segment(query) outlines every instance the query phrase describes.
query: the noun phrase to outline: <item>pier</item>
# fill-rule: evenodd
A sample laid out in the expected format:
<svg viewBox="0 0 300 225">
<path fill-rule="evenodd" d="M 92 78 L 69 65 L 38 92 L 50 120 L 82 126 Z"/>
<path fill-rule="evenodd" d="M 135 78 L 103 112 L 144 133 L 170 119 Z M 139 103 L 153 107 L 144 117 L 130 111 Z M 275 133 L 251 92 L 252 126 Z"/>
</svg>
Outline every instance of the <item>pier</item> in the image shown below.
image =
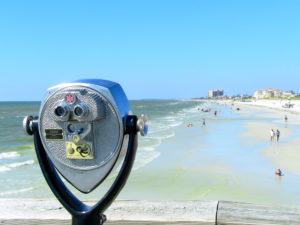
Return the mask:
<svg viewBox="0 0 300 225">
<path fill-rule="evenodd" d="M 115 225 L 120 224 L 128 225 L 131 224 L 179 224 L 183 225 L 187 224 L 212 225 L 250 225 L 258 224 L 262 225 L 266 224 L 279 225 L 287 224 L 289 225 L 300 224 L 300 206 L 286 206 L 235 202 L 225 201 L 200 201 L 115 201 L 105 213 L 108 219 L 107 224 Z M 17 224 L 30 225 L 41 225 L 45 224 L 66 225 L 70 224 L 70 216 L 57 200 L 14 199 L 0 199 L 0 224 L 11 225 Z M 94 202 L 86 202 L 92 205 Z"/>
</svg>

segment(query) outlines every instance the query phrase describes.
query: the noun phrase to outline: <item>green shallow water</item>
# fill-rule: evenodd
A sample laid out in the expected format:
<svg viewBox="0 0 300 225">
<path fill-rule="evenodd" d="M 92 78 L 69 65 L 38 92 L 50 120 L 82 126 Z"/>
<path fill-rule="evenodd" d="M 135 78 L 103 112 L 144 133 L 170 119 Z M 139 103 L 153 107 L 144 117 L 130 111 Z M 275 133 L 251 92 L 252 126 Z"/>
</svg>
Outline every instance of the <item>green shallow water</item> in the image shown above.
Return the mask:
<svg viewBox="0 0 300 225">
<path fill-rule="evenodd" d="M 223 106 L 193 101 L 181 101 L 173 100 L 167 101 L 131 101 L 133 112 L 137 114 L 146 113 L 149 117 L 150 132 L 148 136 L 139 138 L 139 147 L 133 171 L 118 199 L 172 200 L 221 200 L 242 201 L 260 203 L 271 203 L 300 205 L 300 176 L 286 172 L 284 177 L 279 181 L 274 175 L 275 169 L 269 160 L 261 156 L 261 152 L 268 144 L 263 142 L 256 146 L 245 146 L 241 143 L 246 139 L 239 138 L 239 134 L 244 131 L 244 124 L 250 121 L 271 122 L 277 118 L 265 118 L 258 115 L 238 115 L 230 109 Z M 39 108 L 39 102 L 28 102 L 24 103 L 0 103 L 0 183 L 0 197 L 17 198 L 53 198 L 53 194 L 49 190 L 39 168 L 33 147 L 32 137 L 25 136 L 21 127 L 23 116 L 28 115 L 36 115 Z M 80 198 L 89 199 L 96 199 L 103 195 L 112 183 L 116 172 L 97 189 L 88 195 L 82 194 L 72 188 Z M 204 113 L 198 110 L 204 107 L 212 107 L 212 113 Z M 200 127 L 203 118 L 207 119 L 207 127 Z M 217 117 L 213 116 L 214 109 L 219 112 Z M 195 124 L 192 128 L 185 127 L 189 123 Z M 294 126 L 293 131 L 300 127 Z"/>
</svg>

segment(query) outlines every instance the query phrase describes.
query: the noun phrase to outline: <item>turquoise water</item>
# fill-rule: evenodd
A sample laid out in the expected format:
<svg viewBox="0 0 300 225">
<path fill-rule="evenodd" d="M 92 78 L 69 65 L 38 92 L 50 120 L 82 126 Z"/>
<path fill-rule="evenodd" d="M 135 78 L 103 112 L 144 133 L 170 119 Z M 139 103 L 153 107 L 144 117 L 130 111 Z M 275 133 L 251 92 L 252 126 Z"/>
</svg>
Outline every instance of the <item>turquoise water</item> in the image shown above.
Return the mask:
<svg viewBox="0 0 300 225">
<path fill-rule="evenodd" d="M 150 130 L 146 137 L 139 137 L 139 146 L 134 168 L 126 186 L 120 194 L 119 199 L 136 199 L 163 200 L 167 199 L 182 200 L 194 200 L 199 199 L 244 201 L 251 202 L 287 204 L 300 204 L 300 180 L 298 175 L 285 172 L 285 176 L 280 180 L 274 176 L 275 169 L 270 160 L 262 156 L 261 152 L 268 146 L 269 142 L 263 142 L 256 146 L 248 146 L 241 143 L 247 139 L 238 137 L 244 130 L 245 123 L 252 121 L 271 122 L 277 118 L 264 118 L 259 113 L 255 115 L 240 115 L 225 106 L 205 102 L 195 101 L 165 100 L 148 100 L 144 101 L 131 101 L 132 111 L 137 115 L 144 113 L 148 115 Z M 22 118 L 27 115 L 37 115 L 39 107 L 39 102 L 22 102 L 6 103 L 2 102 L 0 106 L 0 183 L 0 198 L 50 198 L 54 197 L 45 182 L 38 165 L 33 146 L 32 137 L 25 136 L 22 127 Z M 75 191 L 79 197 L 91 199 L 99 198 L 113 181 L 115 173 L 97 189 L 88 195 L 81 194 Z M 205 113 L 198 109 L 209 107 L 213 109 L 210 113 Z M 203 117 L 207 120 L 207 127 L 201 127 Z M 187 128 L 187 123 L 193 123 L 193 127 Z M 218 110 L 218 116 L 213 115 L 214 110 Z M 299 126 L 293 126 L 292 130 L 298 130 Z"/>
</svg>

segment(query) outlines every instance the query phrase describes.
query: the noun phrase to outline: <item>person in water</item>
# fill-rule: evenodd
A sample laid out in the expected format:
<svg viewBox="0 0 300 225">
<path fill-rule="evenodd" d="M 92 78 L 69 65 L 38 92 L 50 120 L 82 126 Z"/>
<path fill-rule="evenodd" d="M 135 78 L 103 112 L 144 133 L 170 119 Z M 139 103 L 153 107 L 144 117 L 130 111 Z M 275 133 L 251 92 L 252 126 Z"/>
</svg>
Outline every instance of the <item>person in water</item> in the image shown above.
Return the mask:
<svg viewBox="0 0 300 225">
<path fill-rule="evenodd" d="M 288 118 L 286 114 L 284 120 L 285 118 L 285 122 L 289 121 L 288 120 Z"/>
<path fill-rule="evenodd" d="M 275 173 L 277 176 L 282 176 L 282 171 L 279 169 L 277 169 Z"/>
<path fill-rule="evenodd" d="M 188 127 L 192 127 L 193 125 L 194 124 L 190 123 L 186 126 Z"/>
<path fill-rule="evenodd" d="M 217 111 L 214 111 L 214 115 L 217 116 Z"/>
<path fill-rule="evenodd" d="M 204 118 L 202 121 L 202 127 L 206 126 L 206 120 Z"/>
<path fill-rule="evenodd" d="M 280 136 L 280 132 L 277 128 L 276 132 L 277 142 L 279 141 Z"/>
</svg>

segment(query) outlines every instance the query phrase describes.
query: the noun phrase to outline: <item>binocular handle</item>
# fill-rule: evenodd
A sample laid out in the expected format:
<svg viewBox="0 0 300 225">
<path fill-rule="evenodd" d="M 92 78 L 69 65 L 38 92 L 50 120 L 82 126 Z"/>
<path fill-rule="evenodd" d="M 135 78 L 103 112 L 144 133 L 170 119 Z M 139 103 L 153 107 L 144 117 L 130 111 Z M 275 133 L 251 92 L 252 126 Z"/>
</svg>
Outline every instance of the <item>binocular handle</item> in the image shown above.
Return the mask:
<svg viewBox="0 0 300 225">
<path fill-rule="evenodd" d="M 31 122 L 31 130 L 29 129 L 33 134 L 37 157 L 44 176 L 49 186 L 54 194 L 65 208 L 72 214 L 72 225 L 97 225 L 105 223 L 106 218 L 103 213 L 111 204 L 124 186 L 131 171 L 135 158 L 137 146 L 137 117 L 133 115 L 129 115 L 126 119 L 126 133 L 129 134 L 129 141 L 126 155 L 119 173 L 111 187 L 98 203 L 93 206 L 89 206 L 80 201 L 66 186 L 58 174 L 53 164 L 47 155 L 42 143 L 38 129 L 38 121 L 30 118 Z M 27 127 L 30 124 L 26 121 Z"/>
</svg>

